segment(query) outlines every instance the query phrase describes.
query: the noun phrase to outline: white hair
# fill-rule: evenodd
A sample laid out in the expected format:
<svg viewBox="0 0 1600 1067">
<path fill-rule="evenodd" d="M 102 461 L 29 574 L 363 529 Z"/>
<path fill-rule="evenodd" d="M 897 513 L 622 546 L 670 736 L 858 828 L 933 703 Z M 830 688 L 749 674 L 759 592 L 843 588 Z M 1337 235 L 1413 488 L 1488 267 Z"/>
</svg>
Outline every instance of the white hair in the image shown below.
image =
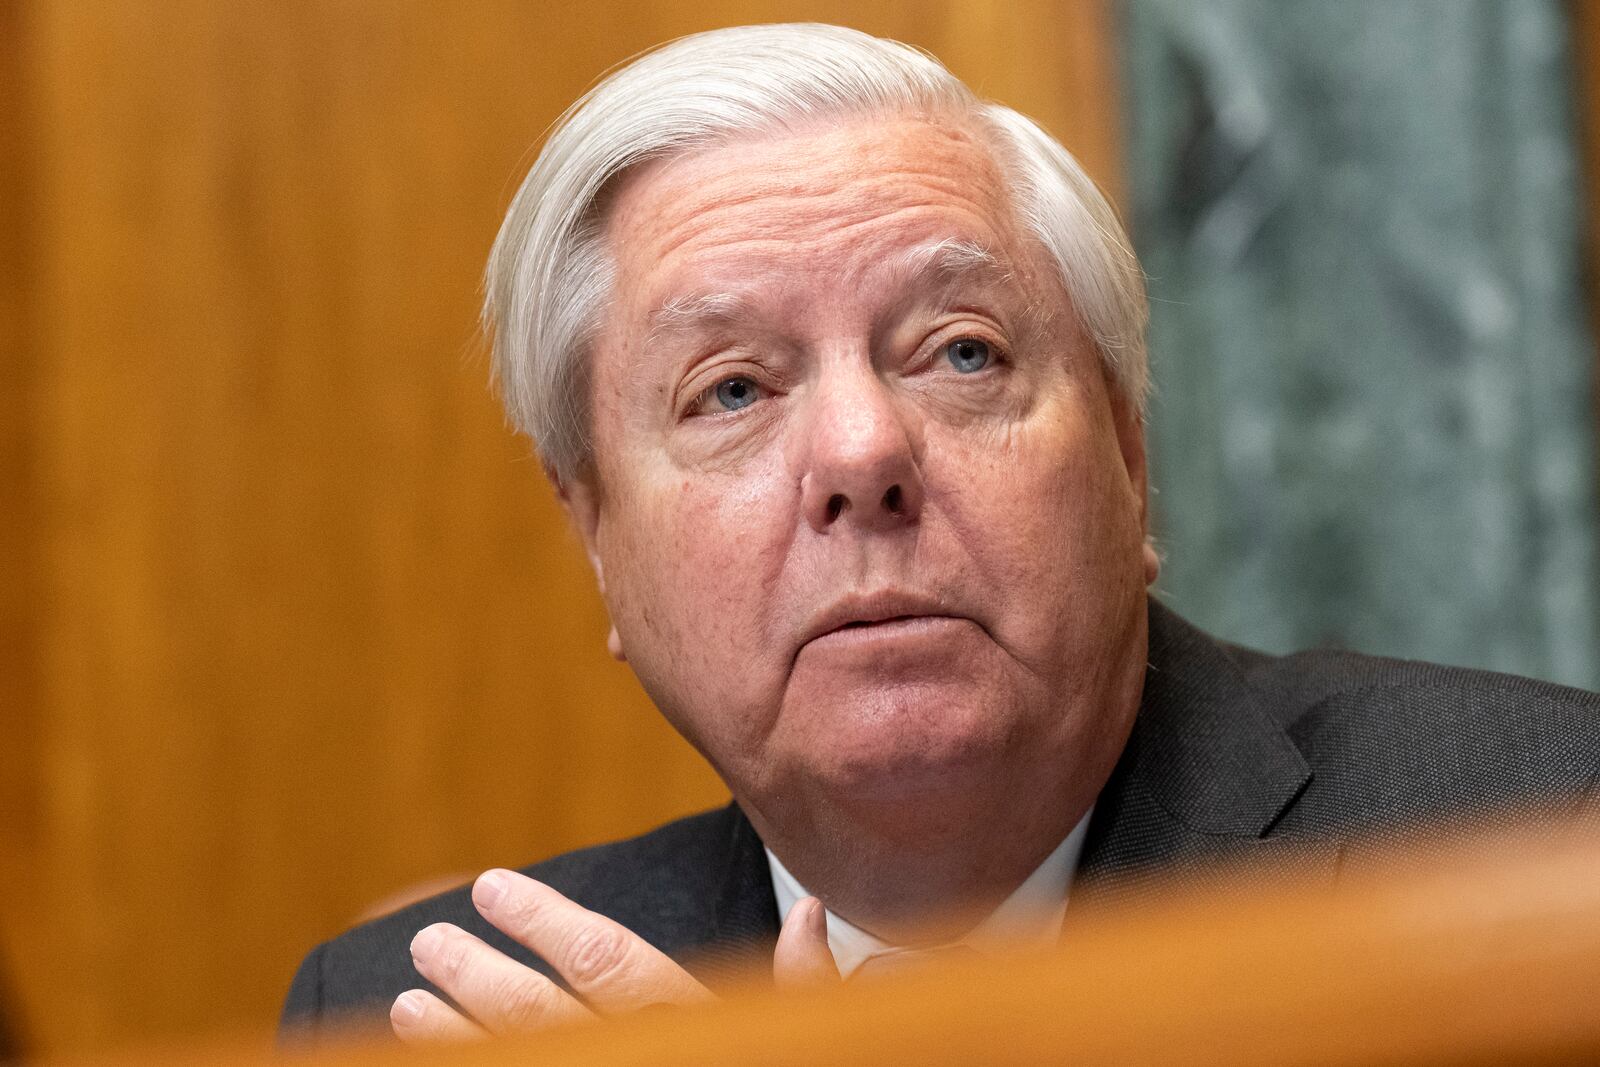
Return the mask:
<svg viewBox="0 0 1600 1067">
<path fill-rule="evenodd" d="M 615 271 L 605 239 L 604 194 L 620 176 L 641 163 L 746 135 L 804 125 L 817 119 L 870 113 L 964 117 L 989 136 L 1021 223 L 1053 257 L 1079 323 L 1096 345 L 1108 375 L 1136 410 L 1142 411 L 1149 384 L 1144 334 L 1147 313 L 1142 275 L 1115 212 L 1074 158 L 1035 122 L 1005 106 L 980 100 L 934 58 L 909 46 L 822 23 L 735 27 L 687 36 L 647 52 L 600 81 L 561 115 L 513 201 L 492 249 L 486 273 L 483 322 L 493 341 L 493 371 L 512 423 L 531 437 L 543 461 L 561 480 L 576 477 L 590 460 L 588 350 L 610 296 Z"/>
</svg>

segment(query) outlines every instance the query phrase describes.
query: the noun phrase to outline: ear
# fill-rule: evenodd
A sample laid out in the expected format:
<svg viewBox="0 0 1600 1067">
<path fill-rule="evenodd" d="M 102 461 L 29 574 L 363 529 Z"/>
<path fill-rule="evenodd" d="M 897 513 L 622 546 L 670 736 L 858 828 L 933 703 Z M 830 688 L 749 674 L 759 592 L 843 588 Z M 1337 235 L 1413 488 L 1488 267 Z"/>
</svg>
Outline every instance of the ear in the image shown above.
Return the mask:
<svg viewBox="0 0 1600 1067">
<path fill-rule="evenodd" d="M 600 494 L 592 476 L 579 476 L 569 480 L 562 479 L 548 466 L 546 472 L 569 519 L 577 531 L 595 576 L 600 593 L 604 599 L 606 588 L 602 561 L 599 553 L 597 535 L 601 505 Z M 607 646 L 609 652 L 617 661 L 626 662 L 626 656 L 614 624 L 608 632 Z"/>
<path fill-rule="evenodd" d="M 1107 378 L 1107 385 L 1120 453 L 1129 479 L 1130 487 L 1137 497 L 1138 516 L 1143 537 L 1143 560 L 1146 586 L 1153 584 L 1159 575 L 1160 559 L 1150 532 L 1148 500 L 1149 496 L 1148 471 L 1143 417 L 1118 383 Z"/>
</svg>

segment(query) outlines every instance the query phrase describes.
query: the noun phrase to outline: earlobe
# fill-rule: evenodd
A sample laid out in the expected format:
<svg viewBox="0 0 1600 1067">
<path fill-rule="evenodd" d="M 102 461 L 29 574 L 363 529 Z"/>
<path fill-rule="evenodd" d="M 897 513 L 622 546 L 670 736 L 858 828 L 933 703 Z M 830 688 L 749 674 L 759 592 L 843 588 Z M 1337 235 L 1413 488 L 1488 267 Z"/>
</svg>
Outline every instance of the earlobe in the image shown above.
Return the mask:
<svg viewBox="0 0 1600 1067">
<path fill-rule="evenodd" d="M 1111 393 L 1112 414 L 1122 459 L 1135 500 L 1139 526 L 1143 535 L 1142 556 L 1144 583 L 1147 588 L 1153 585 L 1160 575 L 1161 557 L 1149 532 L 1149 495 L 1147 458 L 1145 448 L 1143 417 L 1115 383 L 1107 379 Z"/>
<path fill-rule="evenodd" d="M 1123 393 L 1120 386 L 1108 377 L 1106 383 L 1110 393 L 1111 410 L 1118 446 L 1131 488 L 1136 496 L 1141 528 L 1148 534 L 1148 472 L 1143 419 L 1137 408 Z M 1153 575 L 1152 566 L 1159 571 L 1159 560 L 1147 535 L 1146 548 L 1149 557 L 1146 561 L 1146 572 Z"/>
<path fill-rule="evenodd" d="M 591 483 L 581 478 L 565 481 L 547 468 L 546 472 L 555 488 L 559 499 L 570 520 L 576 529 L 595 577 L 598 589 L 603 600 L 606 592 L 603 564 L 598 549 L 599 495 Z M 612 625 L 607 636 L 607 650 L 618 662 L 627 662 L 616 627 Z"/>
</svg>

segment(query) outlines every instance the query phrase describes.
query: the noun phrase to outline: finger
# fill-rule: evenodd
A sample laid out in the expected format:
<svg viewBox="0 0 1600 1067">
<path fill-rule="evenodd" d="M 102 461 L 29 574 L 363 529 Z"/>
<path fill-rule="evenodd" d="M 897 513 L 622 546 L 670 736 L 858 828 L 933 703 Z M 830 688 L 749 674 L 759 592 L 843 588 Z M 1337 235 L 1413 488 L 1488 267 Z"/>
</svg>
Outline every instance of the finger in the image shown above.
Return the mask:
<svg viewBox="0 0 1600 1067">
<path fill-rule="evenodd" d="M 487 1038 L 489 1034 L 481 1027 L 464 1017 L 433 994 L 418 988 L 403 993 L 395 999 L 390 1011 L 391 1029 L 402 1041 L 415 1044 L 442 1043 L 456 1043 Z"/>
<path fill-rule="evenodd" d="M 826 914 L 821 902 L 816 897 L 807 897 L 796 903 L 791 909 L 782 927 L 774 953 L 773 968 L 775 983 L 781 988 L 793 988 L 839 980 L 839 973 L 827 939 Z"/>
<path fill-rule="evenodd" d="M 529 967 L 510 958 L 469 933 L 447 923 L 437 923 L 416 934 L 411 949 L 416 970 L 450 996 L 472 1019 L 493 1034 L 518 1033 L 590 1017 L 592 1013 L 548 978 Z"/>
<path fill-rule="evenodd" d="M 687 1004 L 711 1000 L 711 994 L 673 960 L 629 930 L 609 918 L 584 909 L 549 886 L 511 871 L 495 870 L 482 874 L 473 887 L 473 901 L 485 919 L 550 963 L 583 999 L 600 1012 L 623 1012 L 658 1003 Z"/>
</svg>

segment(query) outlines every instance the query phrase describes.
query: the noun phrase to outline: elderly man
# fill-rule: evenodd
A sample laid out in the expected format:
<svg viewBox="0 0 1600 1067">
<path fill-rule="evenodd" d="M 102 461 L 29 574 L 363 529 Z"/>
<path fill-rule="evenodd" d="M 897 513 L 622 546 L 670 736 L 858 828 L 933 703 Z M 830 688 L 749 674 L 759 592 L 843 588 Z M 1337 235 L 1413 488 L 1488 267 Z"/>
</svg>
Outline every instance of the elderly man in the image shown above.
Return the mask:
<svg viewBox="0 0 1600 1067">
<path fill-rule="evenodd" d="M 1201 859 L 1292 853 L 1305 870 L 1331 871 L 1345 841 L 1363 828 L 1527 798 L 1575 797 L 1594 789 L 1600 744 L 1597 698 L 1524 680 L 1328 653 L 1279 659 L 1220 645 L 1146 599 L 1159 565 L 1148 538 L 1142 404 L 1146 389 L 1142 278 L 1112 211 L 1066 151 L 1015 111 L 980 101 L 928 56 L 834 26 L 724 29 L 673 43 L 615 73 L 574 106 L 550 139 L 511 207 L 489 265 L 487 309 L 499 380 L 515 422 L 532 436 L 588 553 L 613 622 L 609 646 L 730 787 L 734 804 L 636 838 L 476 881 L 320 946 L 298 973 L 284 1017 L 294 1027 L 383 1012 L 402 1038 L 461 1037 L 706 996 L 732 962 L 764 955 L 780 982 L 847 975 L 956 943 L 978 950 L 1058 939 L 1071 888 Z"/>
</svg>

